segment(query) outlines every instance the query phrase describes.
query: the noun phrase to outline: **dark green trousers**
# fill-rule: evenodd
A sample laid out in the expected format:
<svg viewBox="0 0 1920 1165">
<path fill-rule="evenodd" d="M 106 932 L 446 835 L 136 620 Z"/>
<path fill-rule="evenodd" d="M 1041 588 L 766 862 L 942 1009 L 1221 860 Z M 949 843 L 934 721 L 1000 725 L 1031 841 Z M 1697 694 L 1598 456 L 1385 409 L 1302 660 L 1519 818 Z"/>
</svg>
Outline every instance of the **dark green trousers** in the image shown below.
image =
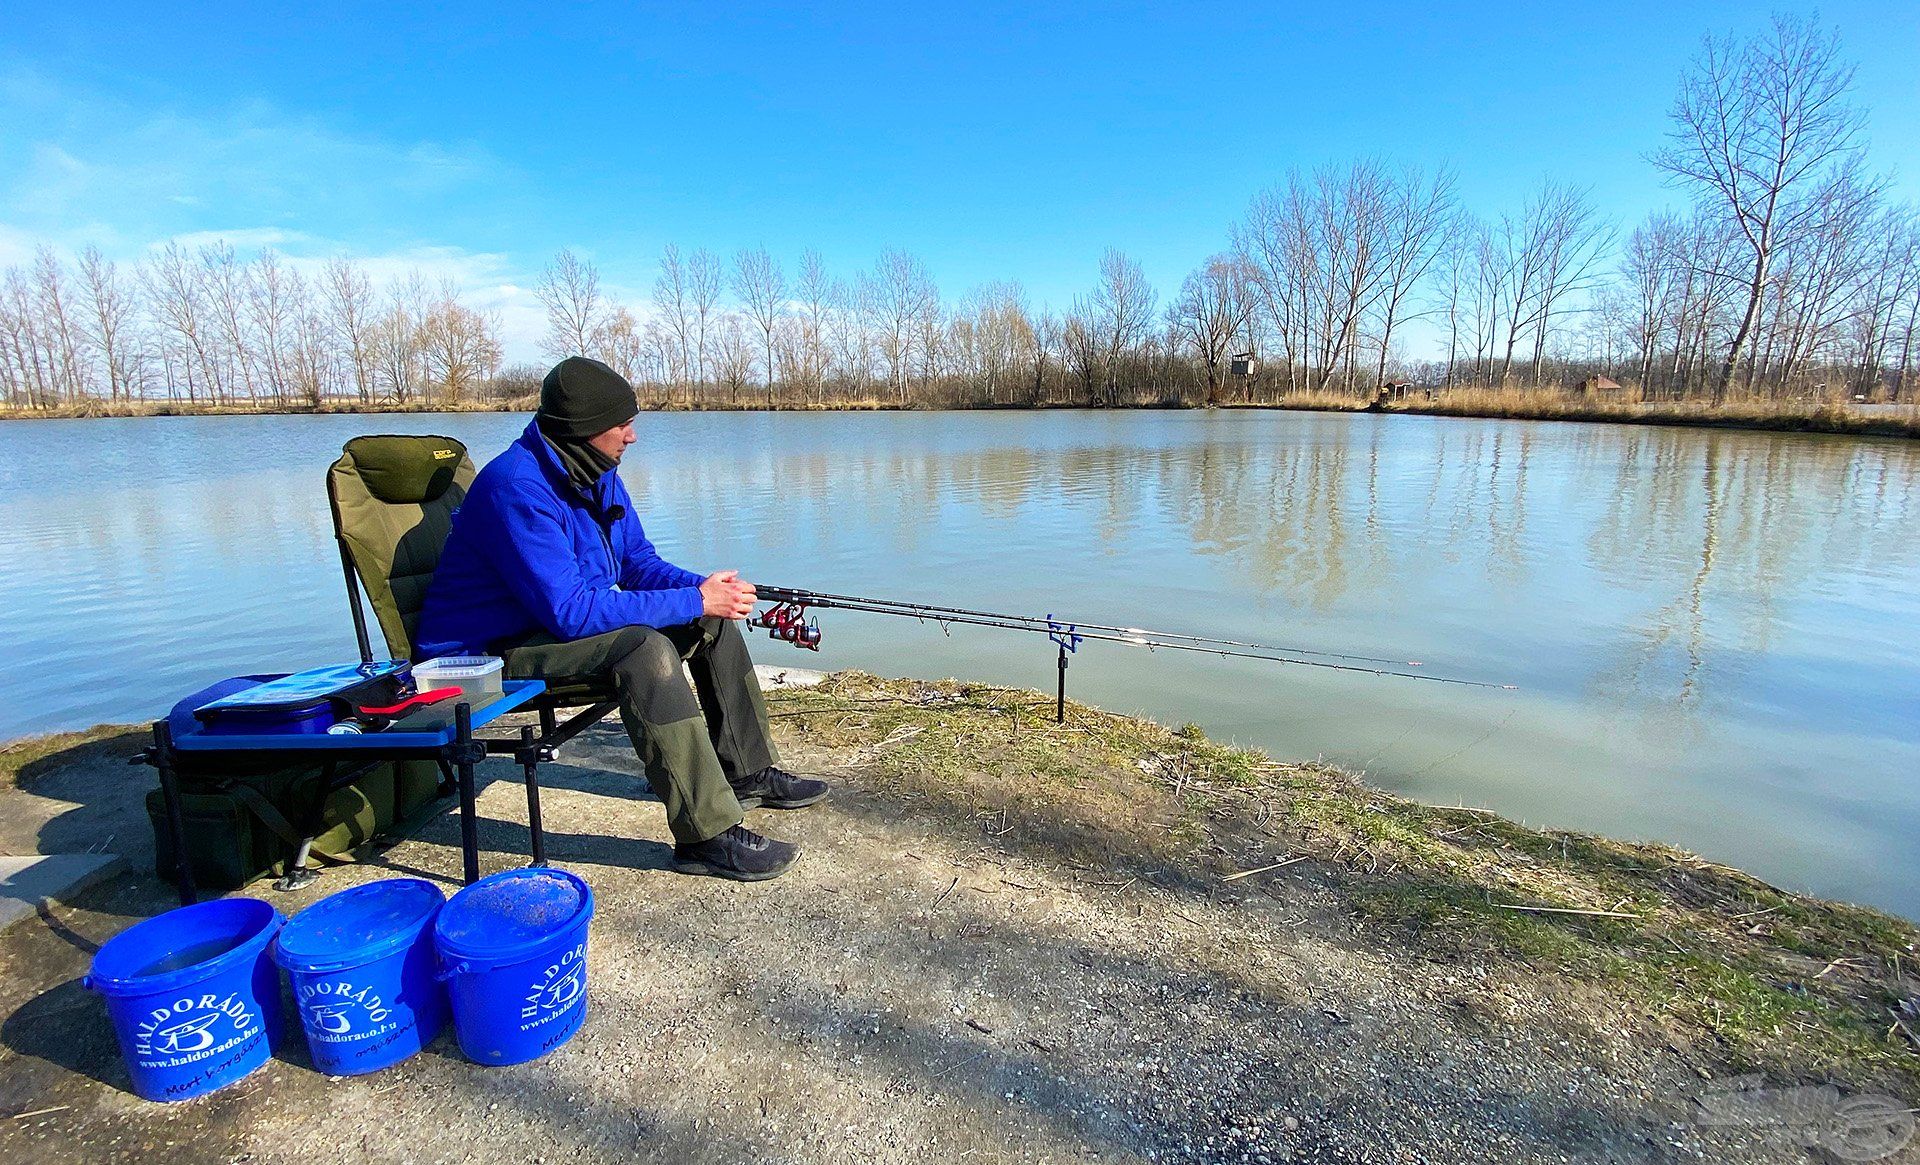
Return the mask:
<svg viewBox="0 0 1920 1165">
<path fill-rule="evenodd" d="M 693 623 L 661 628 L 634 626 L 578 640 L 564 641 L 542 634 L 502 650 L 507 677 L 543 679 L 553 688 L 570 683 L 611 681 L 619 696 L 622 719 L 653 790 L 664 803 L 670 830 L 679 844 L 706 840 L 741 822 L 743 815 L 731 785 L 779 762 L 769 729 L 765 703 L 738 623 L 709 616 Z M 681 666 L 684 659 L 695 683 L 690 690 Z"/>
</svg>

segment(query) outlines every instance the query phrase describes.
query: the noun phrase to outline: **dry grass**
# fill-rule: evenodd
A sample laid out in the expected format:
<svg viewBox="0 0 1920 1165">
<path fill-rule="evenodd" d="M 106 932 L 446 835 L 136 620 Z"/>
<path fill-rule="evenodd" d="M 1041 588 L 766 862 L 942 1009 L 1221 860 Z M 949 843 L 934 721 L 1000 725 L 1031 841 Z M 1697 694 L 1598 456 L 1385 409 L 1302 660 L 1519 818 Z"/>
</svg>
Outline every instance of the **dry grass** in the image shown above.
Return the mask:
<svg viewBox="0 0 1920 1165">
<path fill-rule="evenodd" d="M 1650 1021 L 1707 1036 L 1738 1067 L 1812 1078 L 1834 1067 L 1857 1079 L 1896 1077 L 1920 1089 L 1920 1055 L 1893 1030 L 1890 1009 L 1920 990 L 1920 928 L 1878 911 L 1795 895 L 1678 849 L 1525 827 L 1481 810 L 1429 807 L 1381 792 L 1327 766 L 1279 763 L 1263 754 L 1210 742 L 1192 725 L 1177 730 L 1071 703 L 1067 725 L 1054 725 L 1052 700 L 1043 693 L 952 682 L 888 681 L 849 671 L 816 689 L 775 692 L 771 702 L 780 731 L 840 751 L 909 803 L 976 816 L 987 835 L 1014 830 L 1067 860 L 1128 877 L 1165 862 L 1223 890 L 1230 875 L 1298 857 L 1328 882 L 1353 917 L 1398 957 L 1507 967 L 1520 973 L 1565 975 L 1632 1003 Z"/>
<path fill-rule="evenodd" d="M 0 744 L 0 784 L 14 784 L 21 772 L 35 761 L 58 754 L 69 761 L 91 753 L 129 755 L 144 745 L 146 734 L 140 727 L 123 725 L 98 725 L 81 731 L 25 737 Z"/>
<path fill-rule="evenodd" d="M 1734 396 L 1718 406 L 1707 400 L 1641 402 L 1626 392 L 1613 399 L 1577 395 L 1557 388 L 1453 388 L 1429 402 L 1422 393 L 1372 409 L 1369 398 L 1318 390 L 1283 396 L 1273 406 L 1230 403 L 1225 407 L 1275 407 L 1313 411 L 1373 411 L 1429 415 L 1645 424 L 1906 437 L 1920 437 L 1920 405 L 1895 413 L 1868 413 L 1842 403 Z"/>
</svg>

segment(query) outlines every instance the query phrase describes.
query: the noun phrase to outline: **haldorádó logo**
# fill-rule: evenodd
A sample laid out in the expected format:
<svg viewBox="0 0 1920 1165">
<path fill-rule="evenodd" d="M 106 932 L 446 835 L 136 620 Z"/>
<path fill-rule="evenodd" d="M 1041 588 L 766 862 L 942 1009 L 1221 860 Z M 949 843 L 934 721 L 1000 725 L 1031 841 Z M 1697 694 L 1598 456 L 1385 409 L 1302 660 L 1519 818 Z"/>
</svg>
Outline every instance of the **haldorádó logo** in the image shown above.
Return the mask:
<svg viewBox="0 0 1920 1165">
<path fill-rule="evenodd" d="M 225 1050 L 253 1034 L 259 1019 L 248 1006 L 235 995 L 206 994 L 196 997 L 182 997 L 168 1005 L 152 1009 L 136 1026 L 134 1056 L 145 1066 L 171 1066 L 188 1063 Z"/>
<path fill-rule="evenodd" d="M 543 969 L 524 997 L 520 1013 L 522 1032 L 549 1022 L 564 1015 L 584 994 L 586 969 L 584 941 L 563 954 L 559 960 Z"/>
<path fill-rule="evenodd" d="M 388 1030 L 384 1025 L 392 1015 L 392 1009 L 369 987 L 358 987 L 348 981 L 337 979 L 303 984 L 299 990 L 302 1013 L 311 1037 L 327 1042 L 339 1042 L 362 1039 Z"/>
</svg>

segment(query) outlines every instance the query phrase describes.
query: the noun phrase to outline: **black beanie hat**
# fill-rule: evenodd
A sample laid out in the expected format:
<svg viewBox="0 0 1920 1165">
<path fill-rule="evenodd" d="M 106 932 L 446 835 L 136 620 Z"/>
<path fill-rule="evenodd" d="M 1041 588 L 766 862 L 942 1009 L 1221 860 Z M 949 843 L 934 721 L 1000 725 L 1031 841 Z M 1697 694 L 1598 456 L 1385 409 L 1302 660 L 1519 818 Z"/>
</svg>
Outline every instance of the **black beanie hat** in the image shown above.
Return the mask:
<svg viewBox="0 0 1920 1165">
<path fill-rule="evenodd" d="M 638 413 L 636 393 L 628 381 L 604 362 L 580 356 L 570 356 L 553 367 L 543 379 L 540 405 L 535 419 L 543 433 L 555 440 L 590 437 L 631 421 Z"/>
</svg>

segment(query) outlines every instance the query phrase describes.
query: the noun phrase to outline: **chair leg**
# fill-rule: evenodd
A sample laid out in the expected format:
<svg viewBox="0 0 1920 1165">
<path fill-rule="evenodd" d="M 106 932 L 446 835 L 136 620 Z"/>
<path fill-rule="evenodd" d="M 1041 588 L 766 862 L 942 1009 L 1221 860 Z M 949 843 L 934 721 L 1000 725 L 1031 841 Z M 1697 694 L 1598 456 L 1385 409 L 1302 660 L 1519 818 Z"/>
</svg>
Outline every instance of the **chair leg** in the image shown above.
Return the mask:
<svg viewBox="0 0 1920 1165">
<path fill-rule="evenodd" d="M 174 764 L 170 728 L 165 720 L 153 724 L 154 747 L 151 753 L 162 791 L 167 828 L 174 858 L 176 886 L 182 907 L 197 902 L 197 891 L 186 841 L 180 792 Z"/>
<path fill-rule="evenodd" d="M 529 725 L 521 728 L 521 755 L 527 799 L 531 845 L 531 864 L 535 866 L 547 865 L 545 852 L 537 768 L 537 753 L 533 727 Z"/>
<path fill-rule="evenodd" d="M 544 705 L 539 708 L 540 730 L 542 738 L 551 737 L 556 730 L 557 724 L 555 709 L 550 705 Z"/>
<path fill-rule="evenodd" d="M 469 705 L 463 701 L 456 706 L 456 744 L 459 749 L 456 760 L 461 806 L 461 832 L 464 882 L 469 885 L 479 880 L 475 766 L 468 751 L 472 741 Z"/>
</svg>

